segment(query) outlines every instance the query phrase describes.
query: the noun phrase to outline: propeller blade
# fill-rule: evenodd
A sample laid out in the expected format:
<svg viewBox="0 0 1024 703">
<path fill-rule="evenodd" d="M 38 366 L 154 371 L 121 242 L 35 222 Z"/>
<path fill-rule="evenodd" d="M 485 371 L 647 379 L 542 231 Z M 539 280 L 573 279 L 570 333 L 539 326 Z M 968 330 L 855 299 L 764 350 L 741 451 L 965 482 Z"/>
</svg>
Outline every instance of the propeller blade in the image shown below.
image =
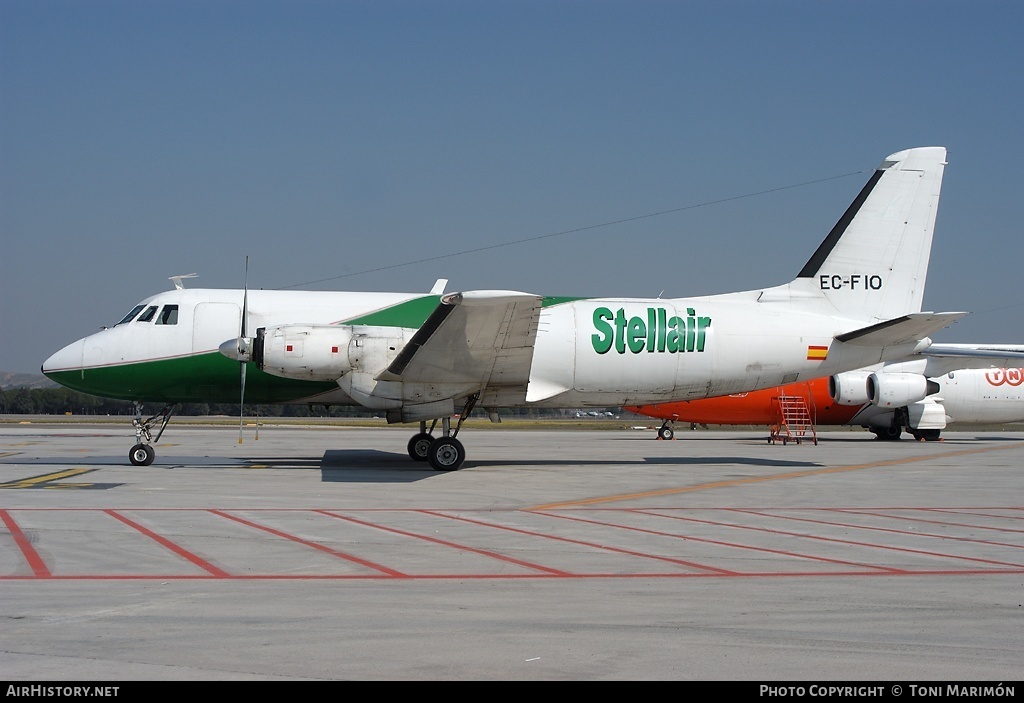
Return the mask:
<svg viewBox="0 0 1024 703">
<path fill-rule="evenodd" d="M 242 444 L 243 440 L 244 404 L 246 371 L 246 362 L 242 361 L 241 366 L 240 379 L 241 383 L 240 414 L 239 434 L 238 443 Z"/>
<path fill-rule="evenodd" d="M 247 287 L 248 265 L 249 256 L 245 256 L 245 270 L 243 294 L 243 302 L 241 320 L 239 341 L 240 373 L 240 413 L 239 434 L 238 443 L 242 445 L 243 439 L 244 411 L 244 403 L 245 391 L 248 344 L 247 333 L 247 302 L 248 292 Z M 245 355 L 242 354 L 242 348 L 243 344 L 245 348 Z"/>
<path fill-rule="evenodd" d="M 243 302 L 241 324 L 241 331 L 240 335 L 243 339 L 247 337 L 247 286 L 248 264 L 249 257 L 246 255 L 245 262 L 245 270 L 243 296 Z"/>
</svg>

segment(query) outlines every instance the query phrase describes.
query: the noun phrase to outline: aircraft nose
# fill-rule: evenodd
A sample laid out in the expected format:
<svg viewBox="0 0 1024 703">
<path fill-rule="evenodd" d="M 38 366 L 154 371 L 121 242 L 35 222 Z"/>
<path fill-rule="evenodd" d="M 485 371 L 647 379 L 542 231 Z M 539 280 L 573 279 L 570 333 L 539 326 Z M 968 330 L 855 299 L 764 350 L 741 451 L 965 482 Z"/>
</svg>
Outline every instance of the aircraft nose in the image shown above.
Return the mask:
<svg viewBox="0 0 1024 703">
<path fill-rule="evenodd" d="M 64 371 L 75 370 L 82 368 L 83 364 L 84 345 L 85 339 L 81 339 L 66 346 L 52 355 L 44 361 L 41 367 L 41 372 L 48 377 L 52 374 Z"/>
</svg>

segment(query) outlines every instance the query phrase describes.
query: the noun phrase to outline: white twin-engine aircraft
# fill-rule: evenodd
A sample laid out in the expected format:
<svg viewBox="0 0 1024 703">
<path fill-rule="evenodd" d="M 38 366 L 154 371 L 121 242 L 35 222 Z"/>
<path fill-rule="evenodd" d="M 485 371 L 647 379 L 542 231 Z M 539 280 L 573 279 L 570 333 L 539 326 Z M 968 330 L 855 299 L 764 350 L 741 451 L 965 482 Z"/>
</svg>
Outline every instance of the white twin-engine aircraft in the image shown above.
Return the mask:
<svg viewBox="0 0 1024 703">
<path fill-rule="evenodd" d="M 236 402 L 347 405 L 385 413 L 389 423 L 419 422 L 419 430 L 408 442 L 408 455 L 438 470 L 460 469 L 467 454 L 457 435 L 464 421 L 478 405 L 497 423 L 499 409 L 515 407 L 568 408 L 639 405 L 726 395 L 836 374 L 903 357 L 928 348 L 931 334 L 968 314 L 920 312 L 946 158 L 944 147 L 921 147 L 888 155 L 792 282 L 775 287 L 719 295 L 671 299 L 551 297 L 509 290 L 478 290 L 444 294 L 443 278 L 429 294 L 196 289 L 175 288 L 143 300 L 120 322 L 65 347 L 46 360 L 41 371 L 56 382 L 85 393 L 137 402 L 136 442 L 128 454 L 133 465 L 150 465 L 156 456 L 150 442 L 158 441 L 177 404 L 184 402 Z M 161 412 L 143 420 L 141 402 L 166 403 Z"/>
</svg>

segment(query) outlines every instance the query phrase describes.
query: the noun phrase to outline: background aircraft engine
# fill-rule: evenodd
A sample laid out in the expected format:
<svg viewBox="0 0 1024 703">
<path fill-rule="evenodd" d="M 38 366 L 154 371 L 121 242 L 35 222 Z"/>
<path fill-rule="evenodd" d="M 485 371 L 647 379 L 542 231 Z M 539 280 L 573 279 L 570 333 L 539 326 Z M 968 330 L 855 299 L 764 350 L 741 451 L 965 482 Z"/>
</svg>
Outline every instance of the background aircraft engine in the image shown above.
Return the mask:
<svg viewBox="0 0 1024 703">
<path fill-rule="evenodd" d="M 940 390 L 939 384 L 927 378 L 921 374 L 907 373 L 882 373 L 876 372 L 869 375 L 867 382 L 867 390 L 871 403 L 880 407 L 902 407 L 922 400 L 929 395 L 936 393 Z"/>
<path fill-rule="evenodd" d="M 852 371 L 834 375 L 830 377 L 828 382 L 829 394 L 833 401 L 840 405 L 853 406 L 859 406 L 867 404 L 870 400 L 867 388 L 867 382 L 870 372 L 864 371 Z"/>
<path fill-rule="evenodd" d="M 333 325 L 287 325 L 257 330 L 252 359 L 262 371 L 280 377 L 307 380 L 334 381 L 352 369 L 349 353 L 349 347 L 353 337 L 352 327 Z"/>
</svg>

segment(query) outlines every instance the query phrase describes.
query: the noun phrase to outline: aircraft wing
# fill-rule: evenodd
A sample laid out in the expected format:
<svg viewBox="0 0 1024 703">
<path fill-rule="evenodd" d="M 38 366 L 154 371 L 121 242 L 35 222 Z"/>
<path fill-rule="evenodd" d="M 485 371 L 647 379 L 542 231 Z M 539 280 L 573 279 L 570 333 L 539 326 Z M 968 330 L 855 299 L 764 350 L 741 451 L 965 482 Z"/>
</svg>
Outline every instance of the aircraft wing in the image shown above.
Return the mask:
<svg viewBox="0 0 1024 703">
<path fill-rule="evenodd" d="M 417 383 L 491 386 L 498 385 L 526 385 L 529 377 L 542 302 L 542 296 L 514 291 L 483 290 L 448 294 L 441 297 L 441 302 L 386 370 L 377 376 L 378 380 Z"/>
<path fill-rule="evenodd" d="M 895 345 L 909 343 L 923 338 L 965 317 L 968 312 L 948 312 L 942 313 L 925 312 L 910 314 L 834 336 L 837 341 L 857 346 Z"/>
</svg>

